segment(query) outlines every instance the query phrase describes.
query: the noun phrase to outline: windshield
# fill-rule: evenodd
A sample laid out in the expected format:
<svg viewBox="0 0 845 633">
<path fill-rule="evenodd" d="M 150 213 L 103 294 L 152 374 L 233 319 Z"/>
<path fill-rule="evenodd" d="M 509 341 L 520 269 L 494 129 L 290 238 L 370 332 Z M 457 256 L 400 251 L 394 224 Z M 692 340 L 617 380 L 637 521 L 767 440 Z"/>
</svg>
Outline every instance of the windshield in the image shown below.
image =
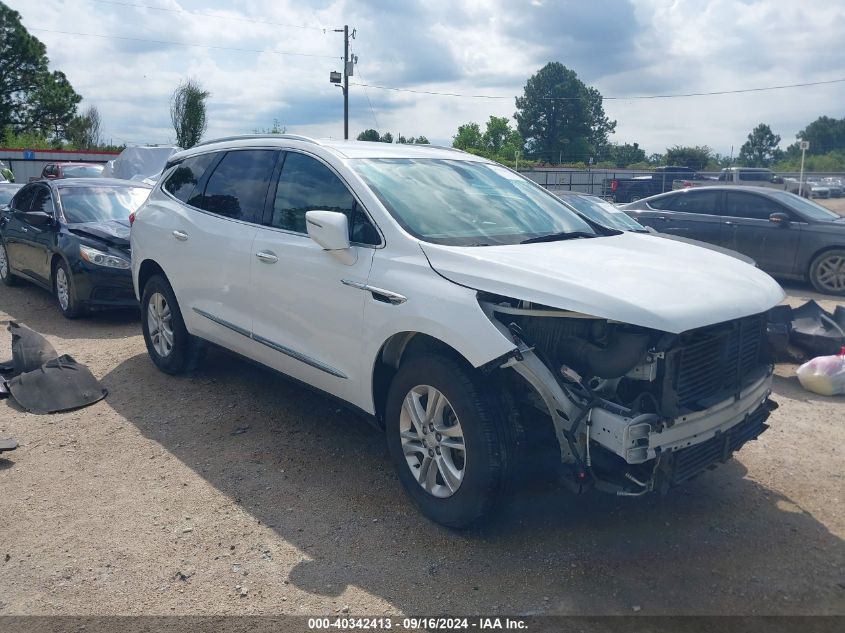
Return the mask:
<svg viewBox="0 0 845 633">
<path fill-rule="evenodd" d="M 528 238 L 573 232 L 594 236 L 598 235 L 590 225 L 554 196 L 532 182 L 499 165 L 464 160 L 399 158 L 395 159 L 358 159 L 350 161 L 353 168 L 364 180 L 403 228 L 419 239 L 433 243 L 461 246 L 482 246 L 520 243 Z"/>
<path fill-rule="evenodd" d="M 103 166 L 95 165 L 75 165 L 71 166 L 67 166 L 63 167 L 63 173 L 65 177 L 79 178 L 80 177 L 97 177 L 101 176 L 103 170 Z"/>
<path fill-rule="evenodd" d="M 771 197 L 787 205 L 795 210 L 806 218 L 818 221 L 833 221 L 843 217 L 836 213 L 827 209 L 812 201 L 801 197 L 795 194 L 783 191 L 770 192 Z"/>
<path fill-rule="evenodd" d="M 108 220 L 127 220 L 130 213 L 137 210 L 149 195 L 150 189 L 138 187 L 65 187 L 60 190 L 60 198 L 63 212 L 68 223 L 98 222 Z"/>
<path fill-rule="evenodd" d="M 647 229 L 614 205 L 596 196 L 566 194 L 561 196 L 562 200 L 585 217 L 598 224 L 623 231 L 648 232 Z"/>
</svg>

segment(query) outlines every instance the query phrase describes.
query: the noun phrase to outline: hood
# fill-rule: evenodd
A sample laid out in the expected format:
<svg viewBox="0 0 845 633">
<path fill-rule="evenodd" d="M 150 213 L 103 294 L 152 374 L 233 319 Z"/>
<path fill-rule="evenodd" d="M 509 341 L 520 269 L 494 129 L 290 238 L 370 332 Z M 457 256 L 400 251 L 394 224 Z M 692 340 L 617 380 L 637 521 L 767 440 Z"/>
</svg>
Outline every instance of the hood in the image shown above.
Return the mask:
<svg viewBox="0 0 845 633">
<path fill-rule="evenodd" d="M 73 223 L 68 225 L 68 229 L 75 234 L 93 238 L 107 243 L 114 246 L 125 248 L 129 246 L 130 226 L 128 219 L 126 220 L 106 220 L 99 222 Z"/>
<path fill-rule="evenodd" d="M 667 332 L 676 333 L 766 311 L 783 300 L 784 292 L 770 276 L 739 260 L 707 249 L 649 235 L 625 233 L 614 236 L 535 244 L 482 247 L 455 247 L 422 243 L 421 247 L 434 270 L 451 281 L 478 290 Z"/>
</svg>

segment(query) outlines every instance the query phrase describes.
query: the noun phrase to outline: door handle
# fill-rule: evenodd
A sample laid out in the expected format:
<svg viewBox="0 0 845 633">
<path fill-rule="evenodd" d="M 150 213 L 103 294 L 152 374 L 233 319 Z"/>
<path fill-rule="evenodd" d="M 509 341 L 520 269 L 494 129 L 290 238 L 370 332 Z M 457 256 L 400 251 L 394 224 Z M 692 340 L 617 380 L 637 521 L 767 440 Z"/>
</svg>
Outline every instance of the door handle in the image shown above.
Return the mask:
<svg viewBox="0 0 845 633">
<path fill-rule="evenodd" d="M 655 220 L 666 221 L 666 217 L 664 216 L 655 216 L 653 219 Z"/>
<path fill-rule="evenodd" d="M 724 224 L 727 225 L 735 225 L 735 222 L 731 221 L 725 221 Z"/>
<path fill-rule="evenodd" d="M 188 234 L 182 231 L 178 230 L 173 230 L 172 234 L 177 240 L 182 241 L 186 241 L 188 238 Z"/>
<path fill-rule="evenodd" d="M 271 264 L 278 262 L 278 257 L 273 253 L 269 251 L 262 251 L 257 253 L 256 252 L 256 257 L 263 262 Z"/>
</svg>

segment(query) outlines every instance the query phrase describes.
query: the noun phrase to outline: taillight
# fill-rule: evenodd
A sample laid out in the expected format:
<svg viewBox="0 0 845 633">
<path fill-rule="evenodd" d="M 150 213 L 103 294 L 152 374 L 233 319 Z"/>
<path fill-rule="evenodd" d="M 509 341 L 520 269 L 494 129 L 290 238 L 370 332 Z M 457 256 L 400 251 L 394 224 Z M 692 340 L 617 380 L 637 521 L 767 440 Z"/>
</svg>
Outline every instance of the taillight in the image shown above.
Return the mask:
<svg viewBox="0 0 845 633">
<path fill-rule="evenodd" d="M 132 212 L 131 212 L 128 219 L 129 219 L 130 227 L 134 224 L 135 219 L 136 215 L 134 211 Z"/>
<path fill-rule="evenodd" d="M 616 192 L 618 188 L 618 180 L 614 179 L 611 182 L 611 190 L 612 192 Z"/>
</svg>

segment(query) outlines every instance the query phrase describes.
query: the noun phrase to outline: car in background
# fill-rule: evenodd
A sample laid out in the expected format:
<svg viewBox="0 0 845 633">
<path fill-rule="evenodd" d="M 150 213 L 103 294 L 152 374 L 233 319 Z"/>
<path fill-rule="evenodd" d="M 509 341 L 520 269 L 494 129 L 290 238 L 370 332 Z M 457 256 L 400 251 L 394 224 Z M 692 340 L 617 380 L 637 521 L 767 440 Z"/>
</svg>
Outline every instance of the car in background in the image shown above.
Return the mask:
<svg viewBox="0 0 845 633">
<path fill-rule="evenodd" d="M 753 259 L 735 251 L 708 243 L 675 235 L 657 232 L 654 228 L 644 226 L 627 214 L 619 207 L 597 196 L 573 191 L 554 192 L 568 205 L 581 215 L 591 221 L 618 230 L 653 235 L 657 237 L 683 242 L 733 257 L 751 265 L 756 265 Z"/>
<path fill-rule="evenodd" d="M 31 182 L 17 192 L 6 209 L 0 212 L 0 280 L 9 287 L 24 279 L 52 292 L 63 315 L 68 318 L 78 317 L 90 309 L 136 306 L 130 270 L 129 229 L 129 215 L 141 205 L 149 194 L 151 186 L 115 179 L 83 178 Z"/>
<path fill-rule="evenodd" d="M 831 198 L 837 198 L 842 197 L 845 192 L 845 183 L 842 179 L 834 177 L 826 177 L 821 179 L 821 184 L 829 189 L 829 194 Z"/>
<path fill-rule="evenodd" d="M 24 186 L 23 184 L 19 184 L 8 182 L 0 182 L 0 209 L 1 209 L 8 205 L 12 198 L 18 190 Z"/>
<path fill-rule="evenodd" d="M 845 297 L 845 218 L 811 201 L 788 192 L 764 188 L 735 186 L 703 187 L 677 191 L 652 197 L 623 206 L 623 210 L 641 223 L 661 232 L 699 240 L 737 251 L 754 259 L 760 268 L 776 277 L 809 281 L 820 292 Z"/>
<path fill-rule="evenodd" d="M 45 165 L 42 171 L 40 178 L 50 180 L 68 178 L 90 178 L 101 177 L 105 165 L 97 163 L 69 162 L 56 162 Z"/>
</svg>

